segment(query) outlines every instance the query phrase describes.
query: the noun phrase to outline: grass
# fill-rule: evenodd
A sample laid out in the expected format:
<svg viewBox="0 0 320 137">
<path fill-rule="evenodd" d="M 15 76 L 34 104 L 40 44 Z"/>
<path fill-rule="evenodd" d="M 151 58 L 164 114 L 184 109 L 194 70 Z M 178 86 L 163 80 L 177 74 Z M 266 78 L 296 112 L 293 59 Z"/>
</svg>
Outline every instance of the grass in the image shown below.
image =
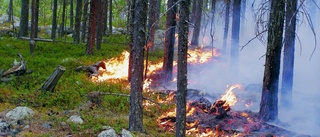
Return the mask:
<svg viewBox="0 0 320 137">
<path fill-rule="evenodd" d="M 122 51 L 128 50 L 127 44 L 128 38 L 123 35 L 113 35 L 103 38 L 107 41 L 101 47 L 101 51 L 95 51 L 94 56 L 85 56 L 85 45 L 81 44 L 78 45 L 60 42 L 37 42 L 34 55 L 29 55 L 29 45 L 27 41 L 13 38 L 0 37 L 0 69 L 9 69 L 14 59 L 20 60 L 16 53 L 21 53 L 27 63 L 27 69 L 33 72 L 24 76 L 14 77 L 11 82 L 0 82 L 0 111 L 9 110 L 19 106 L 27 106 L 36 111 L 36 115 L 29 121 L 30 128 L 18 134 L 24 136 L 64 136 L 70 134 L 74 136 L 96 136 L 103 130 L 103 126 L 112 126 L 118 134 L 123 129 L 128 129 L 129 106 L 129 97 L 107 95 L 103 95 L 101 105 L 87 104 L 88 100 L 87 95 L 91 92 L 96 91 L 129 94 L 128 82 L 121 80 L 110 82 L 93 83 L 87 75 L 83 72 L 76 72 L 75 68 L 79 66 L 87 66 L 93 64 L 98 61 L 109 59 L 120 55 Z M 175 136 L 172 133 L 161 131 L 156 122 L 157 117 L 171 107 L 165 106 L 155 106 L 144 111 L 144 125 L 147 132 L 148 133 L 144 134 L 133 132 L 135 136 Z M 60 79 L 56 87 L 54 92 L 43 92 L 38 90 L 44 82 L 59 64 L 67 69 Z M 67 123 L 67 125 L 62 125 L 72 114 L 79 114 L 84 120 L 84 124 L 77 124 Z M 162 51 L 154 51 L 150 53 L 150 60 L 155 62 L 161 60 L 162 56 Z M 53 125 L 53 129 L 44 129 L 41 125 L 48 122 Z M 154 95 L 146 95 L 152 98 Z"/>
</svg>

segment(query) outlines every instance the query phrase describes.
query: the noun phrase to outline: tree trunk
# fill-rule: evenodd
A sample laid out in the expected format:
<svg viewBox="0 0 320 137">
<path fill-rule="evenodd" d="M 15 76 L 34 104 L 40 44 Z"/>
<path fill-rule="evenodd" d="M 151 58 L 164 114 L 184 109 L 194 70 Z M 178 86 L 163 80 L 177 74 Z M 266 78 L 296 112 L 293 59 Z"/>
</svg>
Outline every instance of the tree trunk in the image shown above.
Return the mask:
<svg viewBox="0 0 320 137">
<path fill-rule="evenodd" d="M 199 0 L 192 0 L 192 6 L 191 17 L 190 21 L 192 21 L 190 22 L 194 24 L 196 14 L 197 8 L 197 1 Z"/>
<path fill-rule="evenodd" d="M 82 8 L 82 0 L 77 0 L 76 3 L 76 10 L 75 25 L 75 29 L 73 37 L 74 39 L 74 43 L 79 44 L 80 42 L 80 30 L 81 20 L 81 16 L 82 12 L 81 14 Z"/>
<path fill-rule="evenodd" d="M 84 2 L 83 17 L 82 32 L 81 39 L 83 43 L 86 42 L 87 25 L 88 15 L 88 10 L 89 0 L 85 0 Z"/>
<path fill-rule="evenodd" d="M 66 68 L 62 66 L 58 66 L 50 76 L 43 84 L 40 88 L 39 90 L 45 91 L 49 91 L 53 92 L 58 81 L 63 74 L 65 72 Z"/>
<path fill-rule="evenodd" d="M 240 6 L 241 4 L 241 0 L 234 0 L 233 5 L 232 29 L 232 33 L 231 40 L 232 40 L 231 45 L 230 55 L 231 55 L 230 61 L 231 73 L 235 78 L 235 80 L 237 79 L 239 63 L 239 41 L 240 23 L 240 14 L 241 10 Z"/>
<path fill-rule="evenodd" d="M 113 15 L 112 8 L 112 0 L 109 0 L 109 34 L 112 34 L 112 17 L 113 19 L 112 13 Z"/>
<path fill-rule="evenodd" d="M 93 55 L 94 53 L 95 37 L 96 28 L 97 22 L 97 12 L 98 0 L 91 0 L 90 3 L 90 21 L 89 21 L 90 23 L 88 29 L 89 30 L 87 43 L 86 50 L 86 55 Z"/>
<path fill-rule="evenodd" d="M 74 21 L 74 11 L 73 8 L 74 10 L 73 5 L 73 0 L 70 0 L 70 28 L 73 29 Z"/>
<path fill-rule="evenodd" d="M 161 12 L 161 1 L 163 0 L 157 0 L 156 3 L 156 20 L 159 20 Z M 157 30 L 159 27 L 159 22 L 156 22 L 155 27 Z"/>
<path fill-rule="evenodd" d="M 146 48 L 152 48 L 154 45 L 155 28 L 156 16 L 157 12 L 156 14 L 157 10 L 156 12 L 156 0 L 149 0 L 149 6 L 150 4 L 149 10 L 149 14 L 148 27 L 148 31 L 149 35 L 148 33 L 147 45 L 148 47 Z"/>
<path fill-rule="evenodd" d="M 34 48 L 35 44 L 32 44 L 36 42 L 33 40 L 35 38 L 35 34 L 37 30 L 35 28 L 35 23 L 36 25 L 35 18 L 36 18 L 35 15 L 36 17 L 35 12 L 36 4 L 36 0 L 32 0 L 31 3 L 31 14 L 32 12 L 31 17 L 31 27 L 30 40 L 29 44 L 30 48 L 30 55 L 33 55 L 34 53 Z"/>
<path fill-rule="evenodd" d="M 136 131 L 143 132 L 145 131 L 143 127 L 143 107 L 142 103 L 143 99 L 142 95 L 143 89 L 143 78 L 144 58 L 143 56 L 144 48 L 146 40 L 146 32 L 147 10 L 148 6 L 147 8 L 148 1 L 146 0 L 136 0 L 135 5 L 135 10 L 134 26 L 133 35 L 132 60 L 132 66 L 130 84 L 131 84 L 130 95 L 130 105 L 129 126 L 129 130 L 132 131 Z"/>
<path fill-rule="evenodd" d="M 168 10 L 171 6 L 173 8 L 168 11 L 167 10 L 166 21 L 166 30 L 165 34 L 164 53 L 164 59 L 163 64 L 164 78 L 165 82 L 168 82 L 172 80 L 173 66 L 174 53 L 175 35 L 176 25 L 176 21 L 177 5 L 173 6 L 176 2 L 178 0 L 168 0 L 167 4 L 167 8 Z"/>
<path fill-rule="evenodd" d="M 188 40 L 188 35 L 189 15 L 190 13 L 189 8 L 190 4 L 190 0 L 182 0 L 180 3 L 179 12 L 178 33 L 179 37 L 178 38 L 178 63 L 177 84 L 176 105 L 176 119 L 177 117 L 176 126 L 176 137 L 183 137 L 185 136 L 186 124 L 186 104 L 187 84 L 187 60 Z"/>
<path fill-rule="evenodd" d="M 129 23 L 128 32 L 130 36 L 130 40 L 129 44 L 130 52 L 129 61 L 128 65 L 129 63 L 128 72 L 128 81 L 131 81 L 131 75 L 133 56 L 133 52 L 132 54 L 133 48 L 133 35 L 134 29 L 135 23 L 134 25 L 135 13 L 134 15 L 135 7 L 135 1 L 137 0 L 129 0 L 130 9 L 128 10 L 129 14 L 128 12 L 129 17 L 128 22 Z"/>
<path fill-rule="evenodd" d="M 196 4 L 197 7 L 195 12 L 194 19 L 194 27 L 193 34 L 191 42 L 191 46 L 192 48 L 199 47 L 199 38 L 201 26 L 202 10 L 203 4 L 203 0 L 195 0 L 197 1 Z"/>
<path fill-rule="evenodd" d="M 285 107 L 286 108 L 290 108 L 292 105 L 292 92 L 293 82 L 294 62 L 295 42 L 296 21 L 297 7 L 297 0 L 289 0 L 291 1 L 287 1 L 286 8 L 286 13 L 285 18 L 286 16 L 285 31 L 284 45 L 283 66 L 282 80 L 281 97 L 281 105 Z"/>
<path fill-rule="evenodd" d="M 65 18 L 66 4 L 66 0 L 63 0 L 63 4 L 62 15 L 62 19 L 59 30 L 59 37 L 62 37 L 64 35 L 65 31 Z"/>
<path fill-rule="evenodd" d="M 29 7 L 29 0 L 22 0 L 21 9 L 20 25 L 18 37 L 24 37 L 28 35 L 28 23 Z"/>
<path fill-rule="evenodd" d="M 245 34 L 245 30 L 246 22 L 247 18 L 246 20 L 246 12 L 247 2 L 246 1 L 248 0 L 242 0 L 241 7 L 241 24 L 240 22 L 241 26 L 241 34 Z"/>
<path fill-rule="evenodd" d="M 53 4 L 53 8 L 52 23 L 52 28 L 51 35 L 51 39 L 55 39 L 56 35 L 57 23 L 57 0 L 54 0 Z"/>
<path fill-rule="evenodd" d="M 271 0 L 271 9 L 269 18 L 268 29 L 267 48 L 265 66 L 263 82 L 262 94 L 259 113 L 259 118 L 263 121 L 273 121 L 278 119 L 278 85 L 279 79 L 280 61 L 281 55 L 282 39 L 284 19 L 285 0 Z"/>
<path fill-rule="evenodd" d="M 97 0 L 99 1 L 98 8 L 97 23 L 96 36 L 97 38 L 96 43 L 96 47 L 99 52 L 101 48 L 102 38 L 102 31 L 104 18 L 103 15 L 104 11 L 104 7 L 105 1 L 103 0 Z"/>
<path fill-rule="evenodd" d="M 39 27 L 38 29 L 39 19 L 39 0 L 34 1 L 36 2 L 35 5 L 35 31 L 34 38 L 37 38 L 38 36 Z"/>
<path fill-rule="evenodd" d="M 230 5 L 231 1 L 230 0 L 226 0 L 226 4 L 225 19 L 224 34 L 223 41 L 222 52 L 225 53 L 226 53 L 227 44 L 227 40 L 229 28 L 229 21 L 230 9 Z"/>
<path fill-rule="evenodd" d="M 212 51 L 212 55 L 214 55 L 214 26 L 215 14 L 216 8 L 215 10 L 216 6 L 216 0 L 212 0 L 211 7 L 212 8 L 211 11 L 212 16 L 211 20 L 210 33 L 211 41 Z"/>
<path fill-rule="evenodd" d="M 105 6 L 104 4 L 103 16 L 103 20 L 102 33 L 104 37 L 107 33 L 108 24 L 107 26 L 108 20 L 108 0 L 105 0 L 104 2 Z M 128 13 L 128 18 L 130 16 Z M 130 8 L 130 5 L 129 6 Z"/>
<path fill-rule="evenodd" d="M 8 22 L 14 21 L 12 20 L 13 16 L 13 0 L 11 0 L 9 1 L 8 10 Z"/>
</svg>

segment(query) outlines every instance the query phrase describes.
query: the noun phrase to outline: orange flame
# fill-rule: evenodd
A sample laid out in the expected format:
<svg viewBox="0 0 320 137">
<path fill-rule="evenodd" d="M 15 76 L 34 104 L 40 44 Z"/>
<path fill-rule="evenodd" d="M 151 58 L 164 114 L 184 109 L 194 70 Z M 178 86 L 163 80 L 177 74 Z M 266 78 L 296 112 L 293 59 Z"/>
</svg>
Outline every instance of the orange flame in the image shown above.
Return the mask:
<svg viewBox="0 0 320 137">
<path fill-rule="evenodd" d="M 226 90 L 226 94 L 222 95 L 221 100 L 226 100 L 226 103 L 224 104 L 229 104 L 230 106 L 234 106 L 236 104 L 237 100 L 236 96 L 233 92 L 234 89 L 236 88 L 240 89 L 241 88 L 241 84 L 236 84 L 234 85 L 233 85 Z"/>
</svg>

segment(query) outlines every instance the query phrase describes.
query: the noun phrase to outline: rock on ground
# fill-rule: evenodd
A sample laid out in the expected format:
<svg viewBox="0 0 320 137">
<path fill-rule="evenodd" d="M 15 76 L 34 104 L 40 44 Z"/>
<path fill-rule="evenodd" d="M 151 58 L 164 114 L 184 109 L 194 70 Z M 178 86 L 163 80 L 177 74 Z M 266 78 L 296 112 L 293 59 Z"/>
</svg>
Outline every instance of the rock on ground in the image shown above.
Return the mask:
<svg viewBox="0 0 320 137">
<path fill-rule="evenodd" d="M 31 117 L 34 115 L 34 111 L 31 109 L 27 107 L 23 107 L 19 106 L 20 107 L 17 107 L 14 109 L 8 112 L 5 117 L 10 120 L 22 120 L 26 118 Z"/>
<path fill-rule="evenodd" d="M 108 128 L 110 129 L 107 129 L 101 132 L 98 136 L 99 137 L 118 137 L 118 136 L 113 128 Z"/>
<path fill-rule="evenodd" d="M 75 123 L 79 124 L 82 124 L 84 122 L 82 118 L 78 115 L 73 115 L 66 121 Z"/>
<path fill-rule="evenodd" d="M 10 125 L 8 123 L 1 121 L 0 122 L 0 133 L 4 133 L 10 131 Z"/>
<path fill-rule="evenodd" d="M 122 129 L 122 132 L 121 130 L 122 137 L 133 137 L 130 131 L 126 130 L 127 129 Z"/>
</svg>

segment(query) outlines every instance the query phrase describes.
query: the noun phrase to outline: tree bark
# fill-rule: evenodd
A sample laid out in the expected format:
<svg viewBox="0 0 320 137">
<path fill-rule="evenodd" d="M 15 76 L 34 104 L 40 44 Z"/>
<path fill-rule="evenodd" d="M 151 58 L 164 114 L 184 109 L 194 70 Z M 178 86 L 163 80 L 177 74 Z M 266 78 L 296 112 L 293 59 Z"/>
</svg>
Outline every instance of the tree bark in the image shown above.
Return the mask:
<svg viewBox="0 0 320 137">
<path fill-rule="evenodd" d="M 11 0 L 9 1 L 8 10 L 8 22 L 14 21 L 12 20 L 13 18 L 13 0 Z"/>
<path fill-rule="evenodd" d="M 177 117 L 176 126 L 176 137 L 183 137 L 185 136 L 186 124 L 186 104 L 187 84 L 187 61 L 188 41 L 188 29 L 189 15 L 190 13 L 189 8 L 190 4 L 190 0 L 182 0 L 180 3 L 179 12 L 178 33 L 179 37 L 178 38 L 178 63 L 177 84 L 176 105 L 176 119 Z"/>
<path fill-rule="evenodd" d="M 286 13 L 285 17 L 286 21 L 285 26 L 284 50 L 283 61 L 282 85 L 281 92 L 281 105 L 285 107 L 286 108 L 291 108 L 292 106 L 292 92 L 293 82 L 294 62 L 295 42 L 296 21 L 297 7 L 297 0 L 289 0 L 291 1 L 287 1 L 286 8 Z"/>
<path fill-rule="evenodd" d="M 83 43 L 86 42 L 87 25 L 88 15 L 88 10 L 89 0 L 85 0 L 84 2 L 83 17 L 82 32 L 81 38 Z"/>
<path fill-rule="evenodd" d="M 66 4 L 66 0 L 63 0 L 63 4 L 62 15 L 62 19 L 59 30 L 59 37 L 62 37 L 64 35 L 65 31 L 65 18 Z"/>
<path fill-rule="evenodd" d="M 128 30 L 130 37 L 129 47 L 130 49 L 129 63 L 128 72 L 128 81 L 131 81 L 131 75 L 133 56 L 133 52 L 132 54 L 133 48 L 133 40 L 134 36 L 133 38 L 134 27 L 135 23 L 134 25 L 135 13 L 134 15 L 135 7 L 135 1 L 137 0 L 129 0 L 130 9 L 128 10 L 129 14 L 128 12 L 129 17 L 128 21 L 129 25 Z"/>
<path fill-rule="evenodd" d="M 175 5 L 177 0 L 168 0 L 167 4 L 167 8 L 168 10 L 171 6 L 173 8 L 167 11 L 166 20 L 166 30 L 165 34 L 164 53 L 164 59 L 163 64 L 164 78 L 165 82 L 168 82 L 172 80 L 173 66 L 174 52 L 175 36 L 176 24 L 176 20 L 177 6 Z"/>
<path fill-rule="evenodd" d="M 142 103 L 143 79 L 144 58 L 143 56 L 144 48 L 146 40 L 146 32 L 147 10 L 148 6 L 147 8 L 148 1 L 146 0 L 136 0 L 135 3 L 135 10 L 134 27 L 133 33 L 132 62 L 131 77 L 130 82 L 131 86 L 130 93 L 130 105 L 129 126 L 129 130 L 134 131 L 144 132 L 145 131 L 143 127 L 143 107 Z"/>
<path fill-rule="evenodd" d="M 109 17 L 108 15 L 109 19 L 109 34 L 112 34 L 112 20 L 113 18 L 112 13 L 113 15 L 112 8 L 112 0 L 109 0 Z"/>
<path fill-rule="evenodd" d="M 33 55 L 34 54 L 34 50 L 35 42 L 33 39 L 34 39 L 36 34 L 35 34 L 37 30 L 36 30 L 35 26 L 36 22 L 35 17 L 36 19 L 35 15 L 36 17 L 35 13 L 36 15 L 35 11 L 36 5 L 36 0 L 32 0 L 31 3 L 31 14 L 32 12 L 31 17 L 31 31 L 29 44 L 30 48 L 30 55 Z"/>
<path fill-rule="evenodd" d="M 80 30 L 81 20 L 81 16 L 82 12 L 81 14 L 82 8 L 82 0 L 77 0 L 76 3 L 76 10 L 75 25 L 75 29 L 73 37 L 74 38 L 74 42 L 75 44 L 79 44 L 80 42 Z"/>
<path fill-rule="evenodd" d="M 57 0 L 54 0 L 53 3 L 53 8 L 52 23 L 52 28 L 51 35 L 51 39 L 55 39 L 56 35 L 57 23 Z"/>
<path fill-rule="evenodd" d="M 192 48 L 199 47 L 199 38 L 201 25 L 202 11 L 203 4 L 203 0 L 195 0 L 197 1 L 196 4 L 197 7 L 195 12 L 194 19 L 194 27 L 193 34 L 191 42 L 191 46 Z"/>
<path fill-rule="evenodd" d="M 86 50 L 86 55 L 93 55 L 94 53 L 95 38 L 97 21 L 97 10 L 98 0 L 91 0 L 90 3 L 90 23 L 88 29 L 89 30 L 87 43 Z"/>
<path fill-rule="evenodd" d="M 229 27 L 229 21 L 230 9 L 230 5 L 231 1 L 230 0 L 226 0 L 226 4 L 225 19 L 224 34 L 223 39 L 222 52 L 225 53 L 226 53 L 227 46 L 227 42 Z"/>
<path fill-rule="evenodd" d="M 267 48 L 265 66 L 263 82 L 262 94 L 259 113 L 259 118 L 263 121 L 273 121 L 278 119 L 278 85 L 279 79 L 280 61 L 281 57 L 282 39 L 284 19 L 285 0 L 271 0 L 271 9 L 269 17 L 268 29 Z"/>
<path fill-rule="evenodd" d="M 230 64 L 232 76 L 234 76 L 236 80 L 238 75 L 239 59 L 239 38 L 240 26 L 240 22 L 241 4 L 241 0 L 234 0 L 233 5 L 232 24 L 232 28 L 231 45 L 231 49 L 230 53 L 231 57 Z"/>
<path fill-rule="evenodd" d="M 65 71 L 66 70 L 65 67 L 61 66 L 58 66 L 50 76 L 43 84 L 40 88 L 39 90 L 45 91 L 49 91 L 53 92 L 58 81 L 61 77 Z"/>
<path fill-rule="evenodd" d="M 152 48 L 154 45 L 155 28 L 156 16 L 157 12 L 156 14 L 157 10 L 156 12 L 156 0 L 149 0 L 149 5 L 150 5 L 149 9 L 149 13 L 148 28 L 148 34 L 149 32 L 148 36 L 147 43 L 148 48 Z"/>
<path fill-rule="evenodd" d="M 22 0 L 21 9 L 20 25 L 18 37 L 20 37 L 27 36 L 28 34 L 28 24 L 29 8 L 29 0 Z"/>
<path fill-rule="evenodd" d="M 103 0 L 97 0 L 99 1 L 97 18 L 97 23 L 96 36 L 97 38 L 96 43 L 96 47 L 99 52 L 101 48 L 102 38 L 103 32 L 102 32 L 104 17 L 103 15 L 104 11 L 104 7 L 105 1 Z"/>
<path fill-rule="evenodd" d="M 36 2 L 35 5 L 35 31 L 34 38 L 37 38 L 38 37 L 39 27 L 38 29 L 39 19 L 39 0 L 34 1 Z"/>
<path fill-rule="evenodd" d="M 108 20 L 108 0 L 105 0 L 104 2 L 105 6 L 104 4 L 103 16 L 103 20 L 102 33 L 104 37 L 107 33 L 108 24 L 107 26 Z M 128 18 L 130 15 L 131 14 L 128 14 Z M 130 9 L 130 4 L 129 7 Z M 130 1 L 132 0 L 128 0 Z"/>
<path fill-rule="evenodd" d="M 73 4 L 73 0 L 70 0 L 70 28 L 73 29 L 74 21 L 74 11 L 73 8 L 74 10 L 73 6 L 74 8 Z"/>
<path fill-rule="evenodd" d="M 190 22 L 194 24 L 196 13 L 197 9 L 197 5 L 198 1 L 197 3 L 198 0 L 192 0 L 192 6 L 191 17 L 190 21 L 192 21 Z"/>
</svg>

